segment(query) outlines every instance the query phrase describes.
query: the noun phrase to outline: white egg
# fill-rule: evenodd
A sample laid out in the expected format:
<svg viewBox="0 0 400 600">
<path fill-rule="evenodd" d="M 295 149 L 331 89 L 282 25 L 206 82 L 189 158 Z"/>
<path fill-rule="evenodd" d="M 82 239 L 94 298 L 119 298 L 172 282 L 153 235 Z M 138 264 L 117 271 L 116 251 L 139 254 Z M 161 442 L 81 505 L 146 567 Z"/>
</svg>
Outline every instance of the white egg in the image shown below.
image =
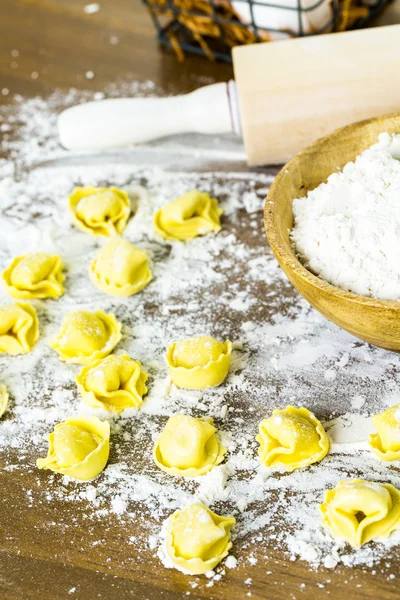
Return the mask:
<svg viewBox="0 0 400 600">
<path fill-rule="evenodd" d="M 298 0 L 259 0 L 260 3 L 266 4 L 266 6 L 253 5 L 253 9 L 254 23 L 258 28 L 273 29 L 279 30 L 284 32 L 288 30 L 294 34 L 300 34 L 300 23 L 298 10 L 291 10 L 283 8 L 288 6 L 292 9 L 298 9 Z M 325 0 L 315 8 L 301 14 L 301 21 L 303 33 L 310 33 L 318 31 L 326 27 L 328 32 L 333 18 L 333 14 L 332 5 L 330 0 Z M 232 2 L 234 8 L 243 21 L 251 22 L 250 4 L 244 1 L 237 0 Z M 301 5 L 303 10 L 311 8 L 316 4 L 316 0 L 302 0 Z M 285 37 L 285 33 L 283 34 L 271 32 L 272 38 L 280 38 Z M 267 6 L 273 1 L 276 6 Z"/>
</svg>

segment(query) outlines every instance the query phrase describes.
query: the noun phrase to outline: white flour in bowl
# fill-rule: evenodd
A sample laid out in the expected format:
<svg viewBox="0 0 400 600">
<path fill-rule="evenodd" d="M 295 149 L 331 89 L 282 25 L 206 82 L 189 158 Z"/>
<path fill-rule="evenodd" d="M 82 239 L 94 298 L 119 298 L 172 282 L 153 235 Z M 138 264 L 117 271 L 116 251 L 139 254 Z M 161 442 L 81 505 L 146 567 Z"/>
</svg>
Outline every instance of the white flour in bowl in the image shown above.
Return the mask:
<svg viewBox="0 0 400 600">
<path fill-rule="evenodd" d="M 332 174 L 328 180 L 302 198 L 293 201 L 294 227 L 291 233 L 291 240 L 301 260 L 310 271 L 332 284 L 360 295 L 385 300 L 400 300 L 400 134 L 390 135 L 385 133 L 380 135 L 379 142 L 364 152 L 353 162 L 348 163 L 341 172 Z"/>
</svg>

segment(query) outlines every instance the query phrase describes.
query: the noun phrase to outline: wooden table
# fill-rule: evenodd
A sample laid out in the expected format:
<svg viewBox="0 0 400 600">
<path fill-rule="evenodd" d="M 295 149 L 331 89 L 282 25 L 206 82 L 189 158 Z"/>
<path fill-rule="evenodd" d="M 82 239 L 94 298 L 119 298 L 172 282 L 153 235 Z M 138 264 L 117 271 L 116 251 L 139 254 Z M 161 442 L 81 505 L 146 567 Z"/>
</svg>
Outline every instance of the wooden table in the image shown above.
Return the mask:
<svg viewBox="0 0 400 600">
<path fill-rule="evenodd" d="M 108 545 L 108 554 L 86 548 L 85 532 L 80 536 L 66 529 L 63 538 L 50 536 L 46 524 L 56 518 L 56 505 L 46 509 L 35 506 L 28 510 L 19 510 L 24 484 L 10 472 L 1 471 L 0 476 L 1 499 L 0 504 L 0 596 L 6 600 L 65 600 L 70 597 L 86 600 L 104 599 L 173 600 L 180 598 L 221 598 L 244 599 L 250 590 L 252 599 L 278 600 L 320 598 L 340 599 L 347 595 L 354 600 L 383 598 L 387 600 L 398 598 L 398 583 L 372 576 L 369 569 L 355 569 L 338 573 L 312 571 L 301 561 L 293 563 L 277 548 L 269 559 L 274 565 L 273 577 L 267 578 L 262 562 L 248 570 L 245 564 L 229 573 L 216 588 L 188 589 L 184 576 L 175 571 L 154 571 L 154 564 L 130 562 L 128 567 L 120 558 L 119 536 L 123 526 L 117 527 Z M 229 64 L 212 64 L 201 58 L 189 56 L 183 64 L 178 64 L 174 56 L 159 49 L 154 40 L 154 29 L 149 17 L 139 0 L 102 0 L 99 13 L 87 16 L 83 11 L 85 0 L 0 0 L 0 91 L 7 87 L 9 95 L 0 94 L 0 103 L 10 102 L 15 92 L 26 96 L 47 95 L 57 88 L 68 90 L 71 86 L 100 91 L 119 78 L 126 80 L 150 80 L 170 92 L 186 92 L 206 82 L 228 80 L 233 74 Z M 381 22 L 392 23 L 400 21 L 400 2 L 396 1 L 381 18 Z M 63 547 L 60 559 L 54 553 L 53 543 Z M 68 591 L 78 584 L 79 595 L 69 596 Z M 254 579 L 251 589 L 243 583 L 250 576 Z M 94 78 L 87 78 L 87 72 L 94 72 Z M 357 586 L 361 580 L 363 584 L 361 591 Z"/>
</svg>

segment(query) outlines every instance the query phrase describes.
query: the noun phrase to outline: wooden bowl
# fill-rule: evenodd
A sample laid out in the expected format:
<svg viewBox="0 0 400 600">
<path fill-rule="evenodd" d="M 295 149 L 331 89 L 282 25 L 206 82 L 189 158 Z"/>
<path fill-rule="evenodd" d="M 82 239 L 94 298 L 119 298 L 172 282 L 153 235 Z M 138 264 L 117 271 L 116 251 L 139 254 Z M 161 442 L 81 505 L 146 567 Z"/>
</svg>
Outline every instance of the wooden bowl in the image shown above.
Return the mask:
<svg viewBox="0 0 400 600">
<path fill-rule="evenodd" d="M 308 302 L 328 319 L 357 337 L 372 344 L 389 350 L 400 351 L 400 302 L 377 300 L 345 291 L 328 283 L 310 272 L 301 264 L 294 252 L 289 239 L 289 231 L 293 226 L 292 200 L 303 196 L 326 180 L 328 176 L 342 167 L 378 140 L 379 133 L 400 133 L 400 113 L 363 121 L 343 128 L 319 140 L 289 161 L 279 173 L 271 187 L 266 200 L 264 214 L 265 227 L 270 246 L 281 267 L 293 285 Z"/>
</svg>

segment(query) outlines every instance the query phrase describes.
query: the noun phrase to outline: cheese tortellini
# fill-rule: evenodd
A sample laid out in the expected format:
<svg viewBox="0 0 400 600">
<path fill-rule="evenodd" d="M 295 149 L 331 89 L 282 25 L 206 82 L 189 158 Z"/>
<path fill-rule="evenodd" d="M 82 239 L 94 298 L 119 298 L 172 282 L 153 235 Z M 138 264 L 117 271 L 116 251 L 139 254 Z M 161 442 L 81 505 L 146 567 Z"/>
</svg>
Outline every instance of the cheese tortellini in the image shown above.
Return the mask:
<svg viewBox="0 0 400 600">
<path fill-rule="evenodd" d="M 7 305 L 0 305 L 0 353 L 4 353 L 12 355 L 25 354 L 30 352 L 37 341 L 39 337 L 39 324 L 36 311 L 32 305 L 28 303 L 16 303 Z"/>
<path fill-rule="evenodd" d="M 46 458 L 39 458 L 36 465 L 40 469 L 48 469 L 84 481 L 92 479 L 101 473 L 107 464 L 109 453 L 110 427 L 108 422 L 103 422 L 95 417 L 88 418 L 81 416 L 67 418 L 65 422 L 56 425 L 53 432 L 49 436 L 49 450 Z"/>
<path fill-rule="evenodd" d="M 203 389 L 220 385 L 224 381 L 227 376 L 229 369 L 232 350 L 232 343 L 228 340 L 224 343 L 208 336 L 195 336 L 191 338 L 172 343 L 167 352 L 167 361 L 169 369 L 169 374 L 172 381 L 177 387 L 192 389 Z"/>
<path fill-rule="evenodd" d="M 12 262 L 10 266 L 4 271 L 2 277 L 7 293 L 14 298 L 20 299 L 43 298 L 58 298 L 64 293 L 63 282 L 65 278 L 62 271 L 63 267 L 61 259 L 59 256 L 47 254 L 42 252 L 34 252 L 15 258 Z"/>
<path fill-rule="evenodd" d="M 400 460 L 400 405 L 396 405 L 379 414 L 375 415 L 372 420 L 374 425 L 377 430 L 377 434 L 371 434 L 369 438 L 369 444 L 376 455 L 381 459 L 385 461 Z"/>
<path fill-rule="evenodd" d="M 84 367 L 76 379 L 84 403 L 95 408 L 101 408 L 118 413 L 128 408 L 139 408 L 143 401 L 143 397 L 147 392 L 146 382 L 149 376 L 142 370 L 140 361 L 133 360 L 127 355 L 116 356 L 112 355 L 97 361 L 90 366 Z"/>
<path fill-rule="evenodd" d="M 8 400 L 9 398 L 8 393 L 4 385 L 0 384 L 0 419 L 6 411 L 8 406 Z"/>
<path fill-rule="evenodd" d="M 230 531 L 237 521 L 232 517 L 222 517 L 216 514 L 200 503 L 196 503 L 187 506 L 183 509 L 172 514 L 167 521 L 166 549 L 171 560 L 178 569 L 186 573 L 195 574 L 202 574 L 213 569 L 217 565 L 227 556 L 232 544 L 230 540 Z"/>
<path fill-rule="evenodd" d="M 91 365 L 96 361 L 109 355 L 121 339 L 121 325 L 112 314 L 106 314 L 100 310 L 95 313 L 85 311 L 68 312 L 57 335 L 49 344 L 59 355 L 60 359 L 68 363 L 76 363 L 84 365 Z"/>
<path fill-rule="evenodd" d="M 287 470 L 292 470 L 306 466 L 321 460 L 329 452 L 329 441 L 323 426 L 313 414 L 304 407 L 298 408 L 290 406 L 283 410 L 274 410 L 270 418 L 262 420 L 259 426 L 259 433 L 256 438 L 260 445 L 258 452 L 261 462 L 266 466 L 285 466 Z"/>
<path fill-rule="evenodd" d="M 356 479 L 349 481 L 342 481 L 332 490 L 327 491 L 323 502 L 320 507 L 323 516 L 322 521 L 325 526 L 329 528 L 335 537 L 344 539 L 354 547 L 358 547 L 372 540 L 387 537 L 396 529 L 400 529 L 400 492 L 390 484 L 382 484 Z"/>
<path fill-rule="evenodd" d="M 122 233 L 126 226 L 131 210 L 131 203 L 128 194 L 124 191 L 114 187 L 104 188 L 97 188 L 92 186 L 76 187 L 69 198 L 69 205 L 74 223 L 78 228 L 86 232 L 96 235 L 112 236 Z"/>
<path fill-rule="evenodd" d="M 172 475 L 181 476 L 198 476 L 207 473 L 215 466 L 222 462 L 226 453 L 227 449 L 220 444 L 216 435 L 216 428 L 212 425 L 213 419 L 194 418 L 186 415 L 175 415 L 170 417 L 156 443 L 153 454 L 155 462 L 159 468 Z"/>
<path fill-rule="evenodd" d="M 152 275 L 147 254 L 123 238 L 117 237 L 112 240 L 105 246 L 99 250 L 90 267 L 90 275 L 93 282 L 97 287 L 106 293 L 117 296 L 129 296 L 137 293 L 147 286 L 152 279 Z"/>
<path fill-rule="evenodd" d="M 221 230 L 220 217 L 223 211 L 219 207 L 217 199 L 213 198 L 207 193 L 203 193 L 197 190 L 193 190 L 176 199 L 157 212 L 154 217 L 154 222 L 156 233 L 164 239 L 186 241 L 201 235 L 205 235 L 213 231 L 217 232 Z"/>
</svg>

